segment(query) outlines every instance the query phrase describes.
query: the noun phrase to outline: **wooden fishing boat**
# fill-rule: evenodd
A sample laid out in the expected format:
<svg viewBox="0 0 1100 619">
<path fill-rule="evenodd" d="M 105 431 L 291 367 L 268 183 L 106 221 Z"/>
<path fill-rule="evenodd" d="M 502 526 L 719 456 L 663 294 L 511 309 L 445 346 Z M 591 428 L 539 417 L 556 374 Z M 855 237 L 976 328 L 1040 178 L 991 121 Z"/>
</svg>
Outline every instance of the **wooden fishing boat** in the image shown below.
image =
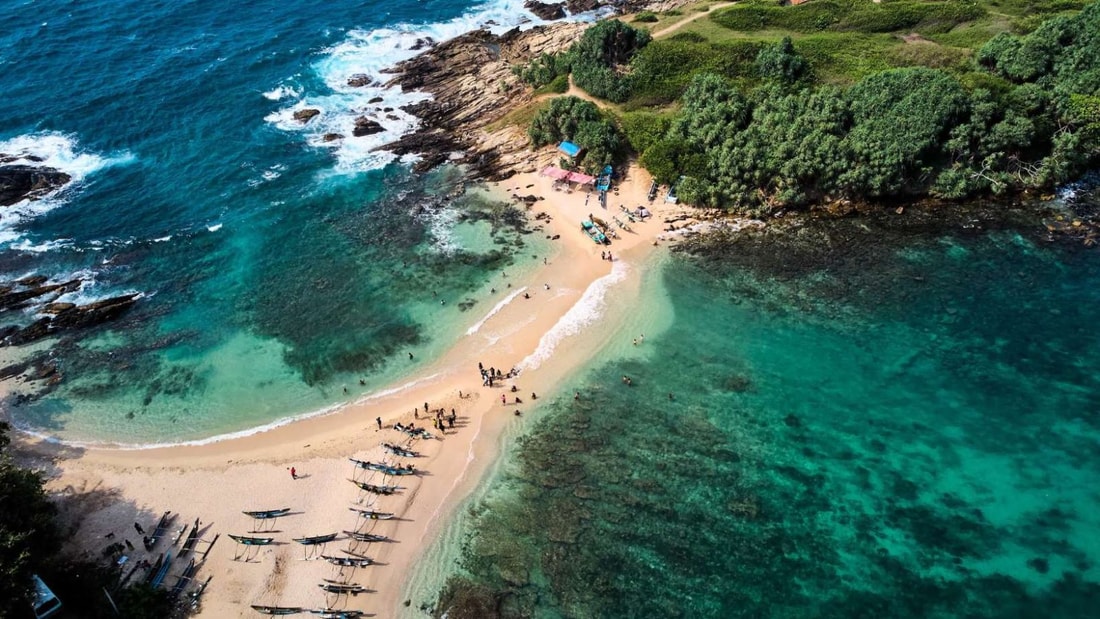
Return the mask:
<svg viewBox="0 0 1100 619">
<path fill-rule="evenodd" d="M 347 479 L 364 491 L 376 494 L 385 495 L 391 495 L 401 488 L 397 486 L 389 485 L 378 485 L 370 484 L 352 479 Z"/>
<path fill-rule="evenodd" d="M 144 583 L 151 583 L 156 576 L 159 572 L 163 564 L 165 556 L 162 552 L 155 563 L 150 567 L 149 571 L 145 576 Z"/>
<path fill-rule="evenodd" d="M 300 538 L 293 538 L 294 541 L 304 545 L 313 545 L 326 543 L 335 539 L 338 533 L 327 534 Z"/>
<path fill-rule="evenodd" d="M 166 554 L 166 558 L 150 584 L 154 588 L 158 587 L 162 583 L 168 572 L 171 566 L 173 558 L 172 557 L 172 552 L 169 550 Z"/>
<path fill-rule="evenodd" d="M 298 614 L 306 611 L 305 609 L 300 607 L 285 607 L 277 606 L 255 605 L 251 605 L 251 608 L 262 614 L 280 616 Z"/>
<path fill-rule="evenodd" d="M 290 512 L 290 508 L 281 508 L 279 509 L 256 511 L 243 511 L 242 513 L 255 519 L 271 519 L 286 515 Z"/>
<path fill-rule="evenodd" d="M 322 555 L 322 558 L 334 565 L 346 567 L 366 567 L 371 565 L 375 562 L 369 558 L 363 558 L 341 557 Z"/>
<path fill-rule="evenodd" d="M 378 542 L 389 541 L 389 538 L 380 535 L 351 531 L 344 531 L 344 533 L 354 540 L 362 542 Z"/>
<path fill-rule="evenodd" d="M 419 457 L 418 452 L 413 451 L 391 443 L 386 442 L 382 443 L 383 450 L 384 449 L 395 455 L 406 457 Z"/>
<path fill-rule="evenodd" d="M 417 428 L 410 426 L 406 426 L 400 423 L 395 423 L 393 427 L 397 430 L 413 437 L 417 437 L 429 440 L 433 438 L 431 434 L 425 428 Z"/>
<path fill-rule="evenodd" d="M 356 595 L 365 592 L 365 588 L 358 584 L 350 584 L 338 583 L 334 581 L 328 581 L 326 578 L 326 582 L 318 585 L 321 588 L 328 593 L 341 594 L 347 594 Z"/>
<path fill-rule="evenodd" d="M 366 615 L 364 611 L 354 610 L 319 609 L 318 609 L 309 610 L 309 612 L 324 619 L 358 619 Z"/>
<path fill-rule="evenodd" d="M 349 510 L 357 513 L 363 518 L 375 520 L 388 520 L 394 517 L 394 513 L 378 512 L 378 511 L 362 509 L 353 507 L 349 507 Z"/>
<path fill-rule="evenodd" d="M 410 464 L 404 467 L 389 465 L 382 463 L 358 460 L 353 458 L 349 458 L 358 467 L 367 470 L 379 472 L 393 476 L 412 475 L 416 473 Z"/>
<path fill-rule="evenodd" d="M 259 546 L 273 544 L 274 538 L 270 537 L 254 537 L 228 534 L 228 537 L 239 543 L 246 545 L 254 545 Z"/>
<path fill-rule="evenodd" d="M 181 556 L 190 552 L 194 547 L 198 540 L 198 536 L 200 527 L 200 521 L 197 517 L 190 533 L 188 536 L 181 550 Z"/>
</svg>

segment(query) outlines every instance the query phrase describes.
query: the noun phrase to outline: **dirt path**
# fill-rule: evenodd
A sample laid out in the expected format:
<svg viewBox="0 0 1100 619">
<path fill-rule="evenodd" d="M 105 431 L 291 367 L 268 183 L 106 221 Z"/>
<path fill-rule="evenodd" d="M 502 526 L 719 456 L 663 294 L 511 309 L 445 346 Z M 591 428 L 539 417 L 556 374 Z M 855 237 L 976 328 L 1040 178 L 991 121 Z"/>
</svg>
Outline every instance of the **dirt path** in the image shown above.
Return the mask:
<svg viewBox="0 0 1100 619">
<path fill-rule="evenodd" d="M 653 38 L 657 38 L 668 35 L 670 33 L 675 31 L 683 26 L 696 20 L 708 14 L 712 11 L 717 10 L 731 6 L 736 2 L 725 2 L 712 5 L 707 12 L 697 12 L 658 31 L 652 33 Z"/>
</svg>

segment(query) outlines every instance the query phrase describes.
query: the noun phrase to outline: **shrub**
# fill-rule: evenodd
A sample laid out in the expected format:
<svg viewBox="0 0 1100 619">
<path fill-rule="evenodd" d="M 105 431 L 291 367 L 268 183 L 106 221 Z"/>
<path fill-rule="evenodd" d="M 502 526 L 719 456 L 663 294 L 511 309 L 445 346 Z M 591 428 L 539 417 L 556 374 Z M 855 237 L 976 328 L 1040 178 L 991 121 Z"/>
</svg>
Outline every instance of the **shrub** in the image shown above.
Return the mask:
<svg viewBox="0 0 1100 619">
<path fill-rule="evenodd" d="M 650 11 L 640 11 L 635 17 L 633 21 L 640 23 L 653 23 L 657 22 L 659 18 L 654 12 Z"/>
</svg>

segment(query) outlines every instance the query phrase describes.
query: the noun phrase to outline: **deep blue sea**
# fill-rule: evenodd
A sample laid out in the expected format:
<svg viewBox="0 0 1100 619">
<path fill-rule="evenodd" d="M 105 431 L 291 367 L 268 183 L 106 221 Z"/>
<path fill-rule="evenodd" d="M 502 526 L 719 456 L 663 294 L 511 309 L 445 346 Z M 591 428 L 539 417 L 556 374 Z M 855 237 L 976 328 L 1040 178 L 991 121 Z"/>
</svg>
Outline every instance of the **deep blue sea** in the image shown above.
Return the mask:
<svg viewBox="0 0 1100 619">
<path fill-rule="evenodd" d="M 414 177 L 403 163 L 373 149 L 416 126 L 399 106 L 424 96 L 381 87 L 382 70 L 413 54 L 418 39 L 444 40 L 492 21 L 499 30 L 531 18 L 515 0 L 479 4 L 458 0 L 311 3 L 264 0 L 256 2 L 94 0 L 75 2 L 7 2 L 0 4 L 0 152 L 68 172 L 75 180 L 57 194 L 0 211 L 0 281 L 39 273 L 57 281 L 80 276 L 82 289 L 57 300 L 82 303 L 131 291 L 145 295 L 121 320 L 80 338 L 60 337 L 49 342 L 65 380 L 52 394 L 11 409 L 20 425 L 72 440 L 142 443 L 200 439 L 316 411 L 371 389 L 410 371 L 406 351 L 428 361 L 482 308 L 472 306 L 485 274 L 533 255 L 491 222 L 465 216 L 479 209 L 476 198 L 448 202 L 439 196 L 455 188 L 454 171 Z M 356 139 L 351 129 L 360 114 L 376 118 L 387 131 Z M 3 316 L 2 324 L 24 324 L 34 319 L 33 311 Z M 308 107 L 321 110 L 307 125 L 293 119 L 294 111 Z M 354 74 L 367 74 L 377 85 L 353 88 L 346 81 Z M 345 139 L 324 142 L 325 133 L 341 133 Z M 454 301 L 442 310 L 436 299 Z"/>
</svg>

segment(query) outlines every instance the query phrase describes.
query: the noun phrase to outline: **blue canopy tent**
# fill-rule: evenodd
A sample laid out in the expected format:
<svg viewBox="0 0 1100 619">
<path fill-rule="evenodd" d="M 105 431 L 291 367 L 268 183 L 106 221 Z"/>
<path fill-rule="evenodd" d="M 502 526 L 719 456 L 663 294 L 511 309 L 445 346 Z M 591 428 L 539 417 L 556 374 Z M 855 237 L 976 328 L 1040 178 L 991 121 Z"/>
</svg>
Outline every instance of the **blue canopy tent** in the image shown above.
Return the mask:
<svg viewBox="0 0 1100 619">
<path fill-rule="evenodd" d="M 583 149 L 577 145 L 571 142 L 563 141 L 558 146 L 559 150 L 565 153 L 570 157 L 575 157 L 579 155 Z"/>
</svg>

